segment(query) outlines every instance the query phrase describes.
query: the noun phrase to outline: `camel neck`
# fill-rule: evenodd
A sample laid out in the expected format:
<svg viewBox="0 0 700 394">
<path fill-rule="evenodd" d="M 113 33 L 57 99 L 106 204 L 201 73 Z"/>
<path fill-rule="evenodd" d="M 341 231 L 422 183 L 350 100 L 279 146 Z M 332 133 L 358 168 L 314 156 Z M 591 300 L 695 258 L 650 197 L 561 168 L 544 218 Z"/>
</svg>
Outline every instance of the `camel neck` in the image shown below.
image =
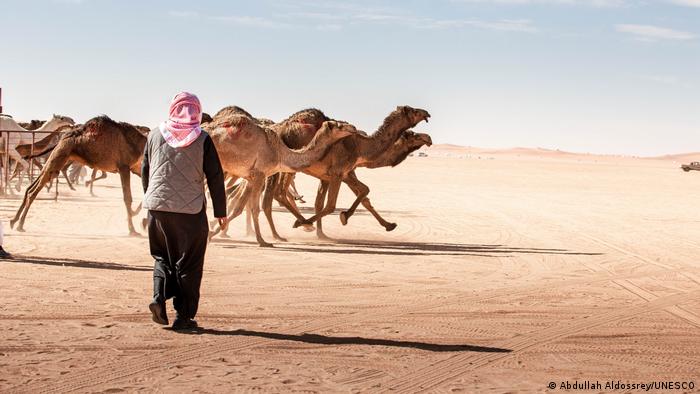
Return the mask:
<svg viewBox="0 0 700 394">
<path fill-rule="evenodd" d="M 49 121 L 44 122 L 41 127 L 37 128 L 35 131 L 39 132 L 42 131 L 54 131 L 56 128 L 53 122 L 49 120 Z"/>
<path fill-rule="evenodd" d="M 392 114 L 387 118 L 382 126 L 371 136 L 367 140 L 363 140 L 360 146 L 360 156 L 363 161 L 368 161 L 373 160 L 390 148 L 394 142 L 398 139 L 402 132 L 412 127 L 404 117 Z"/>
</svg>

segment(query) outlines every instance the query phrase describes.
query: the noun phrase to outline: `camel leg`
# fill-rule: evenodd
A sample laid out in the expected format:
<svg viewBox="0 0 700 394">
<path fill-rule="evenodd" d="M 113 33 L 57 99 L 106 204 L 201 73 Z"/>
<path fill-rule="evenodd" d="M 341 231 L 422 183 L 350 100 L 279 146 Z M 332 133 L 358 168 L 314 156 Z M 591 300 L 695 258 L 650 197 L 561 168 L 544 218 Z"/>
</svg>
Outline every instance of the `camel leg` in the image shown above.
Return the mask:
<svg viewBox="0 0 700 394">
<path fill-rule="evenodd" d="M 239 187 L 240 183 L 237 184 L 236 181 L 240 178 L 236 176 L 231 176 L 233 177 L 230 177 L 226 185 L 226 194 L 228 195 L 233 192 Z"/>
<path fill-rule="evenodd" d="M 11 171 L 11 175 L 9 178 L 10 181 L 13 180 L 20 175 L 21 171 L 21 168 L 18 162 L 11 160 L 10 165 Z"/>
<path fill-rule="evenodd" d="M 40 172 L 43 168 L 43 165 L 41 163 L 37 158 L 33 158 L 32 161 L 33 165 L 37 166 L 39 169 Z"/>
<path fill-rule="evenodd" d="M 17 165 L 21 168 L 19 174 L 19 179 L 16 185 L 16 190 L 20 192 L 23 179 L 24 172 L 28 171 L 29 163 L 21 157 L 21 155 L 14 149 L 10 149 L 9 156 L 16 161 Z M 17 166 L 14 170 L 16 171 Z"/>
<path fill-rule="evenodd" d="M 236 182 L 239 178 L 235 176 L 228 178 L 225 188 L 225 192 L 228 201 L 227 206 L 227 211 L 231 212 L 236 200 L 236 196 L 240 196 L 241 192 L 245 187 L 245 183 L 242 182 L 237 184 Z M 228 227 L 226 229 L 220 232 L 220 236 L 224 238 L 229 238 L 228 231 Z M 210 227 L 214 228 L 217 224 L 219 222 L 215 219 L 210 222 Z"/>
<path fill-rule="evenodd" d="M 308 219 L 308 222 L 318 222 L 321 218 L 330 214 L 334 212 L 336 205 L 340 187 L 342 179 L 338 177 L 334 177 L 328 182 L 327 191 L 328 194 L 327 199 L 325 206 L 320 212 L 317 210 L 314 216 Z"/>
<path fill-rule="evenodd" d="M 63 175 L 66 180 L 67 184 L 71 190 L 75 191 L 76 190 L 73 186 L 69 176 L 68 173 L 68 167 L 70 166 L 64 166 L 61 170 L 61 174 Z"/>
<path fill-rule="evenodd" d="M 294 200 L 289 198 L 287 193 L 285 191 L 289 183 L 293 181 L 295 174 L 291 173 L 287 173 L 285 174 L 281 174 L 281 178 L 276 180 L 276 186 L 272 189 L 274 193 L 274 199 L 282 206 L 295 216 L 298 222 L 300 222 L 306 232 L 314 231 L 314 227 L 312 224 L 308 223 L 299 210 Z M 268 209 L 271 211 L 272 202 L 270 201 L 268 206 L 264 206 L 264 209 Z"/>
<path fill-rule="evenodd" d="M 316 215 L 323 210 L 326 199 L 327 193 L 328 195 L 329 183 L 327 182 L 322 182 L 322 188 L 323 186 L 322 194 L 320 200 L 320 204 L 317 200 L 315 205 L 315 209 Z M 316 223 L 316 228 L 317 238 L 324 240 L 329 240 L 330 238 L 323 232 L 322 218 L 319 217 L 319 219 Z M 318 186 L 321 187 L 321 185 Z"/>
<path fill-rule="evenodd" d="M 286 242 L 287 240 L 279 235 L 276 230 L 273 220 L 272 213 L 272 203 L 274 192 L 275 182 L 271 178 L 273 177 L 268 177 L 266 183 L 266 187 L 263 196 L 263 211 L 265 215 L 271 230 L 274 238 L 279 241 Z M 247 226 L 249 223 L 247 215 Z"/>
<path fill-rule="evenodd" d="M 52 173 L 47 171 L 42 173 L 27 189 L 24 196 L 23 201 L 18 210 L 14 218 L 10 222 L 11 229 L 19 219 L 19 224 L 16 230 L 19 232 L 24 232 L 24 223 L 30 207 L 42 188 L 46 183 L 50 183 L 53 177 L 58 175 L 58 170 Z"/>
<path fill-rule="evenodd" d="M 254 230 L 252 224 L 252 217 L 251 210 L 246 208 L 246 236 L 251 236 L 254 232 Z"/>
<path fill-rule="evenodd" d="M 101 175 L 98 177 L 96 176 L 98 171 L 97 169 L 93 169 L 92 172 L 90 181 L 86 181 L 86 187 L 90 186 L 89 187 L 91 196 L 95 196 L 94 192 L 93 191 L 94 183 L 98 180 L 103 179 L 107 177 L 107 173 L 105 171 L 101 171 Z"/>
<path fill-rule="evenodd" d="M 370 200 L 366 197 L 369 192 L 369 188 L 358 179 L 353 171 L 343 180 L 357 196 L 356 200 L 348 211 L 344 211 L 340 213 L 341 223 L 345 225 L 354 212 L 358 201 L 366 208 L 385 229 L 387 231 L 393 231 L 397 226 L 397 224 L 389 222 L 382 218 L 376 210 L 372 207 Z M 363 194 L 365 197 L 360 198 Z"/>
<path fill-rule="evenodd" d="M 257 241 L 261 247 L 272 247 L 273 245 L 267 242 L 262 238 L 259 224 L 260 202 L 261 193 L 264 186 L 265 178 L 261 175 L 256 175 L 249 180 L 251 188 L 250 196 L 248 199 L 248 206 L 251 212 L 253 224 Z"/>
<path fill-rule="evenodd" d="M 70 140 L 63 140 L 54 150 L 50 156 L 41 172 L 35 181 L 30 184 L 25 193 L 23 200 L 15 216 L 10 222 L 11 228 L 19 220 L 17 231 L 24 232 L 24 223 L 30 207 L 33 202 L 43 187 L 53 179 L 53 177 L 57 177 L 64 164 L 69 160 L 72 149 L 72 145 Z"/>
<path fill-rule="evenodd" d="M 93 168 L 91 173 L 91 177 L 90 180 L 86 181 L 85 186 L 90 188 L 90 195 L 94 197 L 95 195 L 93 191 L 93 185 L 96 179 L 96 175 L 98 170 Z"/>
<path fill-rule="evenodd" d="M 298 200 L 302 203 L 305 203 L 303 196 L 300 195 L 296 188 L 296 186 L 294 180 L 295 179 L 294 174 L 293 174 L 290 180 L 289 185 L 287 189 L 288 194 L 288 198 L 293 199 L 294 201 Z"/>
<path fill-rule="evenodd" d="M 356 199 L 350 207 L 349 209 L 340 213 L 340 220 L 343 225 L 347 225 L 347 221 L 354 213 L 356 209 L 361 202 L 369 193 L 369 189 L 364 183 L 360 182 L 353 169 L 343 181 L 345 182 L 356 195 Z"/>
<path fill-rule="evenodd" d="M 230 200 L 229 205 L 229 214 L 228 219 L 230 223 L 233 219 L 241 214 L 246 204 L 248 199 L 251 192 L 251 188 L 247 185 L 237 189 L 237 197 Z M 220 226 L 216 225 L 215 230 L 209 232 L 209 240 L 215 236 L 221 232 Z"/>
<path fill-rule="evenodd" d="M 315 201 L 315 211 L 318 215 L 323 210 L 327 192 L 328 191 L 329 183 L 326 181 L 321 180 L 319 184 Z M 318 220 L 316 224 L 316 230 L 318 239 L 329 239 L 323 232 L 322 227 L 322 221 Z M 302 224 L 298 221 L 294 223 L 294 227 L 297 227 Z"/>
<path fill-rule="evenodd" d="M 227 200 L 228 198 L 227 212 L 232 213 L 236 211 L 236 210 L 246 206 L 245 201 L 242 201 L 242 198 L 247 198 L 248 194 L 244 192 L 249 188 L 247 183 L 244 179 L 242 182 L 237 184 L 233 185 L 226 190 Z M 223 238 L 230 238 L 228 233 L 229 227 L 221 231 L 220 236 Z M 211 223 L 212 226 L 216 226 L 218 222 L 215 218 Z"/>
<path fill-rule="evenodd" d="M 94 184 L 95 180 L 96 182 L 97 169 L 93 169 L 92 171 L 90 180 L 87 183 L 86 181 L 86 186 L 89 186 L 90 191 L 90 195 L 94 197 L 95 195 L 93 190 Z"/>
<path fill-rule="evenodd" d="M 22 170 L 20 164 L 12 158 L 10 160 L 9 170 L 12 175 L 8 178 L 8 186 L 10 191 L 12 195 L 15 195 L 15 190 L 19 191 L 21 189 L 22 177 Z M 13 188 L 10 183 L 10 182 L 14 180 L 16 177 L 17 179 Z"/>
<path fill-rule="evenodd" d="M 132 217 L 138 215 L 138 212 L 134 212 L 131 207 L 132 203 L 132 197 L 130 185 L 130 177 L 131 173 L 129 168 L 123 167 L 118 170 L 120 175 L 124 202 L 126 208 L 127 216 L 127 222 L 130 236 L 136 236 L 141 235 L 134 229 Z"/>
</svg>

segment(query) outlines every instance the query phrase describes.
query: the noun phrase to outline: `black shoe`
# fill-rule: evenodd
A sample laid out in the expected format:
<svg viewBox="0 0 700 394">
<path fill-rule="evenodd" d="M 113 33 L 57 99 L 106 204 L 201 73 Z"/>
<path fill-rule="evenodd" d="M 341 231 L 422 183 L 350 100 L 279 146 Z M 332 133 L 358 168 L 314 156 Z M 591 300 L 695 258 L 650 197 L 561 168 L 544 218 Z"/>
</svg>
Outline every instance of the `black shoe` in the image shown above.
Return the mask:
<svg viewBox="0 0 700 394">
<path fill-rule="evenodd" d="M 174 322 L 172 326 L 173 331 L 174 330 L 192 330 L 198 328 L 197 322 L 195 320 L 191 319 L 179 318 L 178 316 Z"/>
<path fill-rule="evenodd" d="M 12 258 L 11 254 L 6 251 L 0 245 L 0 259 Z"/>
<path fill-rule="evenodd" d="M 168 325 L 169 323 L 164 302 L 160 302 L 155 300 L 149 304 L 149 309 L 152 313 L 152 320 L 156 323 L 163 325 Z"/>
</svg>

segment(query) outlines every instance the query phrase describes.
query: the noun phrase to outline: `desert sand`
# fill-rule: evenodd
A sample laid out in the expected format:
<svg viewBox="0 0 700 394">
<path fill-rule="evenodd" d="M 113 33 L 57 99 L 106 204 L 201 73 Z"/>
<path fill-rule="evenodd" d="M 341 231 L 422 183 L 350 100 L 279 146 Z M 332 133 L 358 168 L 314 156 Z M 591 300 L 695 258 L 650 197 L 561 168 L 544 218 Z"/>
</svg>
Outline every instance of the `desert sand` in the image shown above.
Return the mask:
<svg viewBox="0 0 700 394">
<path fill-rule="evenodd" d="M 357 171 L 370 188 L 372 204 L 399 228 L 387 234 L 361 206 L 345 227 L 336 215 L 326 218 L 324 229 L 336 242 L 317 242 L 314 234 L 291 228 L 294 218 L 276 207 L 275 216 L 279 231 L 291 241 L 264 250 L 245 234 L 243 217 L 234 221 L 230 240 L 216 239 L 208 249 L 198 320 L 203 329 L 196 333 L 177 333 L 153 324 L 146 308 L 151 296 L 151 262 L 145 237 L 129 237 L 117 175 L 95 185 L 94 199 L 83 186 L 73 193 L 62 184 L 58 203 L 45 194 L 31 209 L 24 234 L 9 230 L 8 221 L 19 205 L 19 199 L 0 199 L 1 214 L 7 234 L 5 246 L 16 258 L 0 262 L 0 392 L 86 391 L 91 392 L 151 391 L 168 392 L 382 392 L 543 392 L 550 382 L 577 381 L 639 383 L 658 381 L 694 381 L 697 392 L 700 380 L 700 172 L 683 173 L 672 157 L 654 159 L 585 155 L 536 150 L 489 151 L 437 145 L 427 150 L 429 157 L 410 157 L 397 168 Z M 297 184 L 308 201 L 304 213 L 310 214 L 316 182 L 301 175 Z M 354 197 L 344 186 L 338 206 L 347 207 Z M 139 179 L 133 179 L 133 190 L 140 199 Z M 273 240 L 265 224 L 264 237 Z"/>
</svg>

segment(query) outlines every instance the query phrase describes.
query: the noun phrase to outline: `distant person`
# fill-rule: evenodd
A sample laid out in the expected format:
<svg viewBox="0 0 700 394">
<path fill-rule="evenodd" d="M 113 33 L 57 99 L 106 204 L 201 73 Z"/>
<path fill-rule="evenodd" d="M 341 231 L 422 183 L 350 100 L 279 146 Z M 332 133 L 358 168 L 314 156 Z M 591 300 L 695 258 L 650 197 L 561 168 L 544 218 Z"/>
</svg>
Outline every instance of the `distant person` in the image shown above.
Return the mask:
<svg viewBox="0 0 700 394">
<path fill-rule="evenodd" d="M 11 257 L 10 253 L 4 250 L 3 246 L 4 242 L 4 236 L 3 225 L 1 221 L 0 222 L 0 259 L 4 259 L 9 258 Z"/>
<path fill-rule="evenodd" d="M 172 297 L 177 316 L 171 327 L 176 330 L 197 328 L 195 317 L 198 307 L 204 259 L 209 231 L 205 207 L 204 181 L 205 177 L 211 196 L 214 214 L 222 228 L 227 227 L 224 175 L 216 149 L 209 135 L 200 128 L 201 116 L 201 103 L 194 94 L 183 92 L 176 95 L 171 102 L 168 120 L 149 133 L 142 164 L 142 180 L 145 193 L 143 207 L 148 210 L 148 229 L 150 252 L 155 261 L 153 274 L 154 296 L 149 308 L 154 322 L 165 325 L 169 324 L 164 301 Z"/>
</svg>

